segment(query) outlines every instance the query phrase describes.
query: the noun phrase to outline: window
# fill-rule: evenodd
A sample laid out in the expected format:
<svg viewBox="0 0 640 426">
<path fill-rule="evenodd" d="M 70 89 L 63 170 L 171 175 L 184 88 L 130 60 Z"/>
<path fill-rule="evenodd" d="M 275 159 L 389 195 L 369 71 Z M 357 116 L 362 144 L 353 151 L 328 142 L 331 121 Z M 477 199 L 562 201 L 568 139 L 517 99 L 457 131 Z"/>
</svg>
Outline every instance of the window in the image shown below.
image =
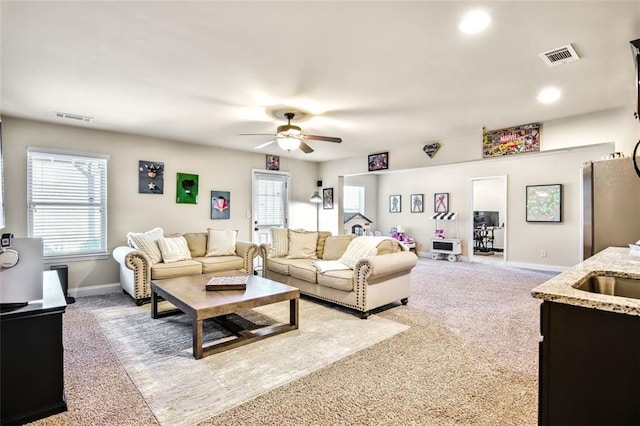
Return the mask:
<svg viewBox="0 0 640 426">
<path fill-rule="evenodd" d="M 344 201 L 344 213 L 360 213 L 364 215 L 365 209 L 365 188 L 358 186 L 344 186 L 344 193 L 343 197 Z"/>
<path fill-rule="evenodd" d="M 107 254 L 107 156 L 92 156 L 57 152 L 29 147 L 27 161 L 28 236 L 43 238 L 45 257 L 71 257 Z"/>
</svg>

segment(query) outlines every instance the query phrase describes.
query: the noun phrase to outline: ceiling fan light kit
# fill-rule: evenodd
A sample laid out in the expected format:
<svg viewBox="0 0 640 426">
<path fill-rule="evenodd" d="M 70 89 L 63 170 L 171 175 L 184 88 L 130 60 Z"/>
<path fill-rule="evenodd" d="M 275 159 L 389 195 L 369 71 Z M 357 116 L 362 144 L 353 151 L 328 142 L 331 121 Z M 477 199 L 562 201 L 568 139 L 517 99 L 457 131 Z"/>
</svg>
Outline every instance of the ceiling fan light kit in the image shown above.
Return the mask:
<svg viewBox="0 0 640 426">
<path fill-rule="evenodd" d="M 292 126 L 291 121 L 295 116 L 295 112 L 286 112 L 284 115 L 289 122 L 285 125 L 278 126 L 276 130 L 275 138 L 272 140 L 257 146 L 255 149 L 259 149 L 276 142 L 281 149 L 288 151 L 299 149 L 306 153 L 310 153 L 314 151 L 311 147 L 304 142 L 304 140 L 314 140 L 327 142 L 340 143 L 342 142 L 342 138 L 304 134 L 299 126 L 293 125 Z M 250 134 L 239 134 L 242 135 L 252 135 Z"/>
</svg>

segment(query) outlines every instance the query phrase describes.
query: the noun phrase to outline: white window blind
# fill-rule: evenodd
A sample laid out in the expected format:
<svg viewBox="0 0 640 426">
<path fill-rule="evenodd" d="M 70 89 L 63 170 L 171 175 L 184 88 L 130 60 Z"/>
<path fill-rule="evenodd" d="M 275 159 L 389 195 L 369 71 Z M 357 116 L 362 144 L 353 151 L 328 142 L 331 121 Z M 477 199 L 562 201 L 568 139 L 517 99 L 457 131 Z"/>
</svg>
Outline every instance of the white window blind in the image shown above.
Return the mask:
<svg viewBox="0 0 640 426">
<path fill-rule="evenodd" d="M 45 257 L 65 257 L 102 254 L 107 254 L 107 159 L 103 158 L 34 150 L 29 149 L 27 165 L 28 195 L 28 228 L 29 236 L 43 238 Z"/>
<path fill-rule="evenodd" d="M 285 223 L 285 215 L 286 183 L 286 176 L 274 174 L 257 174 L 257 194 L 258 210 L 257 225 L 262 226 L 280 226 Z"/>
</svg>

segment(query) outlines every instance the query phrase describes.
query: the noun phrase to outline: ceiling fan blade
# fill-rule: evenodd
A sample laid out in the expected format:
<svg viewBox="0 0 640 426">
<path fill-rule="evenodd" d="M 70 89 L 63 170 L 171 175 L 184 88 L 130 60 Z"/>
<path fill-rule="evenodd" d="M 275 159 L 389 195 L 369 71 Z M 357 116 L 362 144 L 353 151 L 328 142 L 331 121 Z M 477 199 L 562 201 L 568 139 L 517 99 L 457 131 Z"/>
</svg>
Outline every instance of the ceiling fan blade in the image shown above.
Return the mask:
<svg viewBox="0 0 640 426">
<path fill-rule="evenodd" d="M 299 148 L 304 152 L 308 154 L 314 152 L 314 150 L 308 145 L 305 142 L 301 141 L 300 140 L 300 144 Z"/>
<path fill-rule="evenodd" d="M 312 140 L 324 141 L 327 142 L 340 143 L 342 142 L 342 138 L 324 136 L 312 135 L 305 134 L 304 137 L 305 139 Z"/>
<path fill-rule="evenodd" d="M 275 142 L 275 139 L 269 141 L 259 145 L 253 148 L 256 149 L 260 149 L 269 145 Z"/>
<path fill-rule="evenodd" d="M 265 134 L 247 133 L 249 134 L 237 134 L 237 136 L 274 136 L 274 134 L 273 133 Z"/>
</svg>

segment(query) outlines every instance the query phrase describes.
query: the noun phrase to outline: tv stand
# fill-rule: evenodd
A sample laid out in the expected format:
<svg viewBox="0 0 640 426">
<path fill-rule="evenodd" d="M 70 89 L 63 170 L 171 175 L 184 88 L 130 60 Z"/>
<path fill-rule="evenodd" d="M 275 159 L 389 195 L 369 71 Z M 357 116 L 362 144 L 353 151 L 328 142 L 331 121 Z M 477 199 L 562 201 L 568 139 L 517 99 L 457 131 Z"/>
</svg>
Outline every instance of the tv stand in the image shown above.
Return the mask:
<svg viewBox="0 0 640 426">
<path fill-rule="evenodd" d="M 0 425 L 17 425 L 29 422 L 67 410 L 67 406 L 64 393 L 63 372 L 62 316 L 67 306 L 56 271 L 44 271 L 43 282 L 43 299 L 30 302 L 25 306 L 6 312 L 0 313 L 0 407 Z"/>
</svg>

